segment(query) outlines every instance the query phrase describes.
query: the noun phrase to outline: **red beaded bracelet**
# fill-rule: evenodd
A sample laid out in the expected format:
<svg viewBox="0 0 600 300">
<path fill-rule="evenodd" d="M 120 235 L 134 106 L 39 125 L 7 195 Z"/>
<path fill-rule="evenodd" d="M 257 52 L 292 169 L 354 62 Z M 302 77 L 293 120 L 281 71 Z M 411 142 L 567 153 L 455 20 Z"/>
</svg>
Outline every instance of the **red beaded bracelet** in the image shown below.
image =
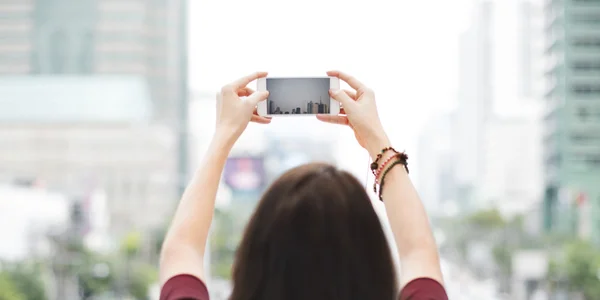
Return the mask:
<svg viewBox="0 0 600 300">
<path fill-rule="evenodd" d="M 379 167 L 379 161 L 382 157 L 384 153 L 388 151 L 392 151 L 395 153 L 400 153 L 397 151 L 392 147 L 385 147 L 387 148 L 383 148 L 380 153 L 376 156 L 375 160 L 371 163 L 370 167 L 374 175 L 376 176 L 375 170 L 376 171 Z"/>
<path fill-rule="evenodd" d="M 383 162 L 379 167 L 374 175 L 375 175 L 375 180 L 377 181 L 385 167 L 395 158 L 399 158 L 400 157 L 400 153 L 396 153 L 396 154 L 390 157 Z"/>
<path fill-rule="evenodd" d="M 382 190 L 384 185 L 385 177 L 392 168 L 397 165 L 403 165 L 407 173 L 409 173 L 408 166 L 408 155 L 404 152 L 399 152 L 395 150 L 391 147 L 388 147 L 383 149 L 381 154 L 378 155 L 375 161 L 371 164 L 371 168 L 375 177 L 373 188 L 375 193 L 379 192 L 378 193 L 379 199 L 383 202 L 382 195 Z M 380 167 L 377 162 L 381 159 L 383 153 L 390 150 L 394 151 L 396 154 L 387 159 Z M 379 182 L 379 191 L 377 191 L 377 185 Z"/>
</svg>

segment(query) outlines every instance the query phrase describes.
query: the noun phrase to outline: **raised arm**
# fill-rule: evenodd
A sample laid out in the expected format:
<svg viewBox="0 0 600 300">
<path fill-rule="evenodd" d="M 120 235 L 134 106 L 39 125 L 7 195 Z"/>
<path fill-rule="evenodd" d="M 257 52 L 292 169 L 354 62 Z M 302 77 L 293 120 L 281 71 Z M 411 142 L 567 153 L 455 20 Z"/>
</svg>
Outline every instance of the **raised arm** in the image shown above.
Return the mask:
<svg viewBox="0 0 600 300">
<path fill-rule="evenodd" d="M 386 174 L 382 195 L 388 217 L 397 247 L 401 265 L 401 285 L 403 286 L 414 279 L 424 277 L 434 279 L 443 284 L 437 248 L 426 212 L 412 183 L 403 166 L 397 165 Z M 330 71 L 328 75 L 337 77 L 349 84 L 355 91 L 340 90 L 331 92 L 332 97 L 340 102 L 343 108 L 341 116 L 320 115 L 316 118 L 326 122 L 348 125 L 352 128 L 358 141 L 370 154 L 373 159 L 385 148 L 392 146 L 381 124 L 378 114 L 373 91 L 354 78 L 344 73 L 337 71 Z M 393 156 L 393 152 L 387 151 L 379 162 L 385 161 L 387 157 Z"/>
<path fill-rule="evenodd" d="M 256 115 L 256 107 L 257 103 L 267 98 L 268 92 L 255 92 L 245 86 L 257 78 L 265 77 L 268 73 L 260 72 L 240 79 L 224 87 L 217 97 L 217 119 L 216 130 L 209 147 L 200 165 L 186 189 L 180 201 L 171 225 L 168 231 L 161 251 L 160 266 L 160 280 L 163 285 L 169 278 L 181 274 L 189 274 L 204 280 L 204 272 L 203 265 L 205 250 L 209 229 L 212 221 L 216 194 L 223 169 L 230 151 L 236 141 L 245 129 L 250 121 L 261 123 L 270 123 L 270 119 Z"/>
</svg>

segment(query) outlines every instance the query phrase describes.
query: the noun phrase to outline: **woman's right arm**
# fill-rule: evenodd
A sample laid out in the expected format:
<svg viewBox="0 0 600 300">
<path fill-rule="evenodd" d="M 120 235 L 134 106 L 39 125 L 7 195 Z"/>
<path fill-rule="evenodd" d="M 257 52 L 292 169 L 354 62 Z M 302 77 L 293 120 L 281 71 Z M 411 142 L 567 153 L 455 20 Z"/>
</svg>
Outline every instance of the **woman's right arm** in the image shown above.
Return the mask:
<svg viewBox="0 0 600 300">
<path fill-rule="evenodd" d="M 404 286 L 411 281 L 418 278 L 431 278 L 443 284 L 438 251 L 425 209 L 406 171 L 402 165 L 395 165 L 385 176 L 385 183 L 382 190 L 382 197 L 397 247 L 401 265 L 401 286 Z M 327 122 L 349 125 L 354 130 L 358 141 L 370 154 L 373 159 L 386 147 L 392 146 L 380 122 L 375 101 L 374 93 L 356 79 L 342 72 L 332 71 L 328 75 L 337 77 L 349 84 L 356 91 L 331 91 L 332 97 L 342 103 L 346 116 L 339 116 L 319 115 L 318 119 Z M 386 157 L 395 154 L 388 150 L 379 161 L 385 161 Z"/>
</svg>

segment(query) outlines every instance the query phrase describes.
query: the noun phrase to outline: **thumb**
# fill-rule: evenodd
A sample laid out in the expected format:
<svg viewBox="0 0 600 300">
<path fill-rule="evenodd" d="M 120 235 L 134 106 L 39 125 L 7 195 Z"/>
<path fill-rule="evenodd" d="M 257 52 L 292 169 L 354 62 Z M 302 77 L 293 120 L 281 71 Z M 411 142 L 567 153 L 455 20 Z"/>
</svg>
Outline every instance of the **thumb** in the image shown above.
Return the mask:
<svg viewBox="0 0 600 300">
<path fill-rule="evenodd" d="M 252 106 L 256 106 L 258 103 L 267 99 L 269 95 L 269 92 L 267 91 L 263 91 L 259 92 L 255 92 L 246 98 L 246 101 L 252 105 Z"/>
<path fill-rule="evenodd" d="M 332 98 L 338 101 L 342 104 L 342 106 L 346 108 L 354 104 L 354 103 L 351 102 L 355 102 L 347 93 L 342 90 L 337 89 L 333 90 L 333 89 L 329 92 Z"/>
</svg>

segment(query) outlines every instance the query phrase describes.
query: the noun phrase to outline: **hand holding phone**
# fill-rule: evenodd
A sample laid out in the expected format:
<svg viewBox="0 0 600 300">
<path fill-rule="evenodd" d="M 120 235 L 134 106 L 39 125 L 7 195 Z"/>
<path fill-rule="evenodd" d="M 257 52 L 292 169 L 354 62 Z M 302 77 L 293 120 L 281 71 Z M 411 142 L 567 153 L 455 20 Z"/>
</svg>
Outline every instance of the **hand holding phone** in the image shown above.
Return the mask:
<svg viewBox="0 0 600 300">
<path fill-rule="evenodd" d="M 339 102 L 331 98 L 329 91 L 339 89 L 340 83 L 338 77 L 309 77 L 303 78 L 281 77 L 267 77 L 257 79 L 257 91 L 269 91 L 269 96 L 267 100 L 258 103 L 257 110 L 259 116 L 275 116 L 308 115 L 325 114 L 338 115 L 340 111 L 340 106 Z"/>
</svg>

